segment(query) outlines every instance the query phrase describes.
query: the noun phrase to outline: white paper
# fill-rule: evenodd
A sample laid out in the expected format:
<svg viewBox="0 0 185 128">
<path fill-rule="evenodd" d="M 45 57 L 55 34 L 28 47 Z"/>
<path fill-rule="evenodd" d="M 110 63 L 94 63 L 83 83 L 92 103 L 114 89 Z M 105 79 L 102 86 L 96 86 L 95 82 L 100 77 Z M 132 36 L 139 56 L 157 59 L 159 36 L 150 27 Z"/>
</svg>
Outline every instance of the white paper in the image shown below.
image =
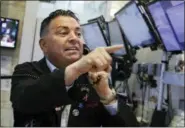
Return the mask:
<svg viewBox="0 0 185 128">
<path fill-rule="evenodd" d="M 11 79 L 1 79 L 1 91 L 10 91 L 11 87 Z"/>
<path fill-rule="evenodd" d="M 1 75 L 11 75 L 12 59 L 12 57 L 8 56 L 1 56 Z"/>
<path fill-rule="evenodd" d="M 1 76 L 11 75 L 12 61 L 12 57 L 8 56 L 1 56 Z M 10 91 L 11 85 L 11 79 L 1 79 L 1 90 L 4 91 Z"/>
</svg>

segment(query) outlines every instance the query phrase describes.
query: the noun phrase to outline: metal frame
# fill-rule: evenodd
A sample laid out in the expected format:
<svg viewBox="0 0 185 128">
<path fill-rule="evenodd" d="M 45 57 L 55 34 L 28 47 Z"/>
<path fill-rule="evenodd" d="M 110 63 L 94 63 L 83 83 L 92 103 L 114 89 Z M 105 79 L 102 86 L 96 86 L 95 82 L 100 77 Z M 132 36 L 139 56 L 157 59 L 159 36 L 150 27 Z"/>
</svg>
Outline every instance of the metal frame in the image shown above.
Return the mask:
<svg viewBox="0 0 185 128">
<path fill-rule="evenodd" d="M 163 95 L 164 93 L 164 85 L 163 81 L 164 73 L 166 69 L 166 67 L 167 67 L 165 62 L 167 62 L 168 58 L 167 59 L 167 54 L 164 50 L 162 58 L 162 64 L 160 76 L 159 83 L 159 92 L 158 99 L 157 103 L 158 101 L 157 106 L 157 110 L 162 110 Z"/>
</svg>

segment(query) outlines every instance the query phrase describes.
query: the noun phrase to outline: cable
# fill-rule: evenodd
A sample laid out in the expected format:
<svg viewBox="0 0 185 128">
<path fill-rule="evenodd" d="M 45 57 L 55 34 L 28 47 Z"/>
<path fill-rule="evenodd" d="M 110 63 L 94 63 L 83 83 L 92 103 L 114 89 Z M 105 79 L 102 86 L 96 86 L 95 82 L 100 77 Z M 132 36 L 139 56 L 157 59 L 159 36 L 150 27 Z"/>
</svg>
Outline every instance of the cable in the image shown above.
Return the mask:
<svg viewBox="0 0 185 128">
<path fill-rule="evenodd" d="M 142 110 L 141 121 L 143 121 L 144 109 L 145 102 L 146 90 L 146 83 L 144 81 L 143 85 L 142 94 Z"/>
</svg>

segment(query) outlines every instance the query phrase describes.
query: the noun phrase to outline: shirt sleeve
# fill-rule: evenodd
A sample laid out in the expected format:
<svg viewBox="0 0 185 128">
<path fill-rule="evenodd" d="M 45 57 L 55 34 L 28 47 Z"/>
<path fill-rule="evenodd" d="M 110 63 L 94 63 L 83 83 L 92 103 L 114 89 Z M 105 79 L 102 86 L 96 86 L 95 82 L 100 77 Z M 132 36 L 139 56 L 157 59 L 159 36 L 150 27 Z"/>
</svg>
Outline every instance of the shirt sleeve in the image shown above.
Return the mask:
<svg viewBox="0 0 185 128">
<path fill-rule="evenodd" d="M 116 115 L 117 114 L 118 106 L 118 101 L 115 102 L 115 103 L 108 105 L 104 105 L 108 112 L 112 115 Z"/>
</svg>

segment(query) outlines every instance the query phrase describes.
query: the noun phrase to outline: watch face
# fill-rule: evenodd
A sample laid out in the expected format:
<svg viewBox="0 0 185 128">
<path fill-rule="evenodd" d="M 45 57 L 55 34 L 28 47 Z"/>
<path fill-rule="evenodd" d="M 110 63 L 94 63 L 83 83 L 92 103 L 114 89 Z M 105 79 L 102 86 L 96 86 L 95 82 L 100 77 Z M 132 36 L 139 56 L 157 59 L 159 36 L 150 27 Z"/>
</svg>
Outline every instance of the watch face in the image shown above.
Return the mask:
<svg viewBox="0 0 185 128">
<path fill-rule="evenodd" d="M 79 110 L 78 109 L 74 109 L 72 112 L 73 116 L 79 116 Z"/>
</svg>

